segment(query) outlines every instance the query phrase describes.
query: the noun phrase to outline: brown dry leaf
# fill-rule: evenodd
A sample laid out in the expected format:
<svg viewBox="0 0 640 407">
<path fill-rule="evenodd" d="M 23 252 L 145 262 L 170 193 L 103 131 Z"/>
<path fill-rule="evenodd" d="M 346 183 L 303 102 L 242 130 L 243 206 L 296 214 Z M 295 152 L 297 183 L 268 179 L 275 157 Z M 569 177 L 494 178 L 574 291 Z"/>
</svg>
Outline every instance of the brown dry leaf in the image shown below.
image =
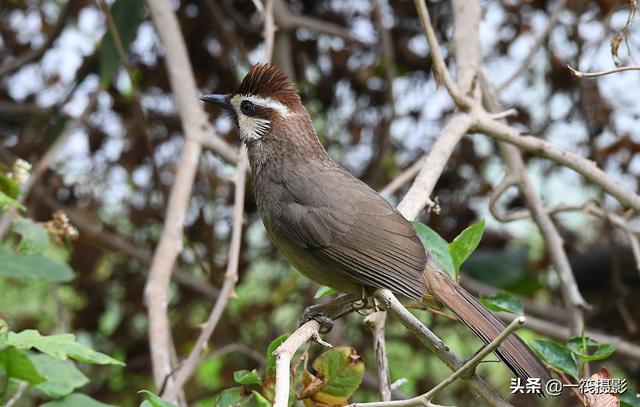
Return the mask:
<svg viewBox="0 0 640 407">
<path fill-rule="evenodd" d="M 584 395 L 587 407 L 620 407 L 620 402 L 619 395 L 610 393 L 596 394 L 592 394 L 588 393 Z M 611 380 L 611 375 L 606 368 L 602 367 L 595 373 L 590 377 L 589 381 L 607 380 Z"/>
<path fill-rule="evenodd" d="M 320 377 L 315 376 L 311 373 L 305 370 L 303 371 L 302 382 L 304 387 L 301 390 L 298 399 L 302 399 L 306 398 L 315 393 L 321 388 L 325 381 Z"/>
</svg>

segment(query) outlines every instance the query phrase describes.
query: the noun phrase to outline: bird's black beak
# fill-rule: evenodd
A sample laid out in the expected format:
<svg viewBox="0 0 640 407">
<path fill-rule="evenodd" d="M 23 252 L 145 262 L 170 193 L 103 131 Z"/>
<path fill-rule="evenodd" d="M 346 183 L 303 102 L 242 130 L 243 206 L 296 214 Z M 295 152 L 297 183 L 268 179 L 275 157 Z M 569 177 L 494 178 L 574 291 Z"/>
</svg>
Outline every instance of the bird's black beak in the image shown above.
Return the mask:
<svg viewBox="0 0 640 407">
<path fill-rule="evenodd" d="M 200 96 L 200 100 L 207 103 L 211 103 L 230 111 L 233 111 L 233 108 L 230 102 L 230 95 L 218 94 L 210 94 L 206 95 Z"/>
</svg>

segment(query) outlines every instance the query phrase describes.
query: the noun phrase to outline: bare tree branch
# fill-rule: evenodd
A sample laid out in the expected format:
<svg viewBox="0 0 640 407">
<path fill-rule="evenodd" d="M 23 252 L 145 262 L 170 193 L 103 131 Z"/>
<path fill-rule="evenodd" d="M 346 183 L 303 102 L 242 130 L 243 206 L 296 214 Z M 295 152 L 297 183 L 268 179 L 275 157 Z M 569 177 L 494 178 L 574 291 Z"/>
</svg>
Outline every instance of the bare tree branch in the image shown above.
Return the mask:
<svg viewBox="0 0 640 407">
<path fill-rule="evenodd" d="M 374 349 L 376 356 L 377 373 L 379 393 L 382 401 L 391 401 L 391 389 L 388 362 L 386 351 L 385 338 L 385 329 L 386 311 L 374 310 L 369 313 L 365 319 L 365 323 L 371 332 L 373 337 Z"/>
<path fill-rule="evenodd" d="M 301 346 L 310 340 L 313 336 L 318 334 L 321 325 L 316 320 L 310 320 L 301 326 L 280 345 L 273 353 L 275 360 L 275 365 L 276 373 L 274 407 L 287 407 L 288 403 L 290 384 L 290 366 L 292 357 Z"/>
<path fill-rule="evenodd" d="M 175 374 L 172 386 L 168 386 L 163 396 L 169 399 L 175 398 L 194 371 L 206 346 L 220 319 L 234 290 L 238 277 L 238 269 L 242 237 L 246 176 L 248 168 L 248 159 L 246 149 L 243 148 L 240 159 L 236 168 L 234 210 L 233 216 L 231 241 L 229 249 L 228 263 L 222 288 L 214 306 L 194 346 L 186 360 L 184 360 Z"/>
<path fill-rule="evenodd" d="M 472 94 L 476 89 L 476 81 L 479 74 L 482 58 L 482 49 L 480 45 L 479 26 L 482 14 L 482 8 L 478 2 L 474 1 L 470 2 L 454 0 L 453 5 L 454 33 L 453 31 L 454 54 L 456 65 L 458 87 L 463 94 Z M 464 109 L 468 105 L 460 105 L 454 94 L 449 93 L 460 109 Z M 438 63 L 444 65 L 444 61 Z"/>
<path fill-rule="evenodd" d="M 398 317 L 403 325 L 418 338 L 421 343 L 454 371 L 460 368 L 464 362 L 451 352 L 446 345 L 403 306 L 389 290 L 383 289 L 377 289 L 374 295 L 386 309 Z M 287 407 L 290 383 L 290 366 L 291 360 L 296 351 L 305 343 L 317 335 L 320 326 L 317 321 L 312 320 L 299 327 L 273 354 L 276 359 L 276 378 L 274 407 Z M 464 379 L 471 389 L 493 406 L 511 406 L 504 399 L 481 378 L 475 374 Z"/>
<path fill-rule="evenodd" d="M 464 94 L 458 88 L 451 78 L 444 62 L 430 18 L 425 2 L 425 0 L 414 0 L 422 26 L 429 44 L 436 76 L 439 82 L 443 83 L 445 87 L 457 105 L 463 109 L 468 108 L 471 104 L 471 100 Z"/>
<path fill-rule="evenodd" d="M 201 151 L 201 141 L 205 139 L 216 140 L 217 151 L 228 159 L 237 157 L 237 153 L 216 135 L 198 101 L 198 93 L 183 37 L 176 17 L 169 0 L 148 0 L 147 4 L 159 37 L 164 45 L 166 54 L 165 61 L 177 110 L 181 120 L 185 136 L 184 143 L 167 207 L 166 218 L 160 240 L 156 248 L 145 290 L 145 296 L 149 319 L 149 338 L 154 378 L 156 386 L 160 390 L 165 383 L 169 389 L 174 385 L 171 375 L 174 367 L 171 358 L 175 353 L 167 311 L 168 301 L 168 289 L 174 263 L 181 249 L 182 230 Z"/>
<path fill-rule="evenodd" d="M 264 9 L 263 16 L 264 14 L 264 26 L 263 35 L 265 42 L 265 52 L 264 61 L 271 61 L 273 53 L 276 28 L 274 20 L 274 0 L 265 0 Z"/>
<path fill-rule="evenodd" d="M 524 135 L 517 129 L 494 119 L 482 111 L 475 111 L 472 129 L 486 134 L 496 139 L 507 142 L 516 146 L 523 150 L 548 158 L 560 164 L 573 169 L 604 189 L 608 193 L 617 199 L 621 204 L 640 211 L 640 197 L 621 182 L 611 177 L 591 161 L 577 154 L 560 148 L 542 139 L 532 136 Z"/>
<path fill-rule="evenodd" d="M 462 113 L 457 113 L 447 123 L 431 148 L 419 173 L 406 194 L 397 207 L 402 214 L 409 219 L 415 218 L 420 211 L 428 204 L 432 203 L 429 197 L 447 163 L 449 158 L 459 141 L 469 129 L 471 122 L 469 115 Z"/>
<path fill-rule="evenodd" d="M 578 335 L 584 327 L 584 321 L 583 310 L 589 307 L 580 292 L 569 262 L 564 246 L 562 238 L 551 218 L 545 209 L 542 201 L 535 191 L 533 184 L 527 173 L 526 167 L 520 151 L 514 146 L 501 141 L 498 146 L 506 163 L 509 175 L 514 184 L 518 186 L 520 193 L 524 199 L 528 208 L 544 239 L 546 249 L 550 256 L 553 267 L 561 281 L 561 290 L 565 306 L 569 314 L 569 320 L 573 334 Z M 483 74 L 480 79 L 483 89 L 483 95 L 489 111 L 498 111 L 502 109 L 495 93 Z"/>
</svg>

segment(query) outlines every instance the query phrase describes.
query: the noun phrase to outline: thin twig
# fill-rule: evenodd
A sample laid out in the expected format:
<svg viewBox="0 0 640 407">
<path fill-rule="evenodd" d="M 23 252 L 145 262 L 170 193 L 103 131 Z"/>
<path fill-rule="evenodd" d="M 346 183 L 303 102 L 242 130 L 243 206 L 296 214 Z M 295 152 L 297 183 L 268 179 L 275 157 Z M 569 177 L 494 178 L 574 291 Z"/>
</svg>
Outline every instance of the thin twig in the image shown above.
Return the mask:
<svg viewBox="0 0 640 407">
<path fill-rule="evenodd" d="M 392 392 L 396 390 L 408 382 L 408 381 L 409 380 L 404 377 L 401 378 L 391 383 L 390 388 Z"/>
<path fill-rule="evenodd" d="M 640 70 L 640 66 L 630 66 L 614 68 L 609 70 L 602 71 L 596 72 L 583 72 L 576 69 L 568 65 L 567 64 L 567 68 L 571 71 L 573 75 L 579 78 L 592 78 L 604 76 L 620 72 L 635 70 Z"/>
<path fill-rule="evenodd" d="M 514 80 L 530 67 L 533 59 L 536 54 L 557 23 L 561 12 L 566 7 L 566 0 L 558 0 L 556 3 L 552 12 L 548 19 L 545 29 L 536 37 L 527 54 L 518 67 L 509 77 L 496 86 L 496 92 L 499 93 L 512 84 Z"/>
<path fill-rule="evenodd" d="M 359 403 L 352 406 L 365 407 L 405 407 L 427 405 L 439 392 L 459 378 L 461 378 L 473 372 L 477 366 L 486 356 L 492 352 L 510 335 L 523 325 L 526 319 L 524 316 L 519 316 L 512 321 L 499 335 L 486 345 L 470 359 L 457 369 L 449 376 L 428 392 L 424 394 L 408 399 L 383 402 Z"/>
<path fill-rule="evenodd" d="M 425 164 L 427 157 L 427 155 L 422 156 L 412 164 L 395 177 L 384 187 L 379 191 L 380 195 L 386 198 L 390 197 L 393 194 L 405 184 L 414 178 L 418 174 Z"/>
<path fill-rule="evenodd" d="M 243 148 L 236 169 L 234 207 L 231 240 L 229 250 L 228 263 L 222 288 L 213 308 L 206 322 L 202 327 L 202 331 L 188 357 L 181 365 L 175 374 L 173 384 L 167 388 L 163 396 L 169 399 L 173 399 L 193 373 L 207 344 L 221 317 L 234 290 L 238 277 L 238 270 L 241 244 L 245 194 L 246 174 L 248 167 L 247 149 Z"/>
<path fill-rule="evenodd" d="M 356 44 L 367 47 L 374 45 L 351 35 L 348 29 L 328 21 L 319 19 L 309 16 L 294 14 L 289 8 L 287 2 L 280 0 L 274 0 L 275 15 L 276 23 L 281 30 L 289 31 L 298 28 L 305 28 L 312 31 L 323 34 L 342 38 L 348 44 Z"/>
<path fill-rule="evenodd" d="M 266 365 L 266 359 L 264 354 L 260 353 L 246 345 L 238 342 L 234 342 L 226 345 L 215 350 L 209 353 L 206 358 L 207 360 L 216 358 L 221 357 L 230 353 L 237 352 L 245 355 L 251 358 L 262 366 Z"/>
<path fill-rule="evenodd" d="M 491 114 L 491 117 L 496 120 L 506 119 L 506 118 L 517 115 L 518 113 L 517 109 L 513 108 L 511 108 L 500 112 L 494 113 Z"/>
<path fill-rule="evenodd" d="M 456 113 L 447 123 L 434 143 L 419 173 L 405 196 L 398 205 L 398 209 L 405 217 L 412 219 L 416 217 L 420 210 L 432 202 L 429 197 L 433 190 L 453 151 L 462 137 L 466 134 L 470 126 L 470 117 L 463 113 Z M 451 97 L 459 108 L 464 109 L 470 108 L 474 101 L 465 94 L 473 91 L 473 87 L 479 66 L 480 53 L 473 49 L 473 42 L 456 50 L 456 57 L 466 60 L 458 64 L 458 86 L 452 81 L 440 51 L 432 24 L 424 0 L 414 0 L 425 35 L 430 46 L 433 63 L 438 79 L 444 84 Z M 480 8 L 475 8 L 474 18 L 480 18 Z M 470 30 L 466 29 L 456 35 L 468 35 Z M 468 21 L 469 25 L 475 27 L 479 22 Z"/>
<path fill-rule="evenodd" d="M 431 23 L 430 17 L 424 0 L 413 0 L 418 12 L 419 18 L 429 44 L 433 62 L 434 69 L 439 82 L 443 83 L 448 92 L 456 104 L 463 109 L 470 106 L 471 102 L 469 98 L 461 92 L 451 78 L 445 64 L 439 47 L 434 29 Z"/>
<path fill-rule="evenodd" d="M 408 330 L 414 334 L 420 342 L 432 352 L 449 367 L 453 370 L 459 369 L 463 363 L 440 339 L 405 308 L 389 290 L 383 289 L 377 289 L 374 295 L 384 306 L 387 310 L 392 312 Z M 463 378 L 468 386 L 472 389 L 489 404 L 493 406 L 509 406 L 510 404 L 501 398 L 501 396 L 482 379 L 476 373 L 467 378 Z"/>
<path fill-rule="evenodd" d="M 28 387 L 27 382 L 23 381 L 20 381 L 18 388 L 11 398 L 6 401 L 3 405 L 3 407 L 11 407 L 14 405 L 22 398 L 26 391 Z M 6 381 L 9 378 L 5 378 Z"/>
</svg>

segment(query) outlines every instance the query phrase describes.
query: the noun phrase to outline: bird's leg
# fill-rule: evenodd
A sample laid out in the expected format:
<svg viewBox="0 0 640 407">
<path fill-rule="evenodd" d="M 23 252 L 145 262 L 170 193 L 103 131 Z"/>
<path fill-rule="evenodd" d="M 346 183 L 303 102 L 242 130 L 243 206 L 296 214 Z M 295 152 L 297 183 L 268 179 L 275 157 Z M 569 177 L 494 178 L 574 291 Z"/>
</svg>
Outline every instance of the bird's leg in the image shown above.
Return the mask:
<svg viewBox="0 0 640 407">
<path fill-rule="evenodd" d="M 368 307 L 369 297 L 366 290 L 364 286 L 362 286 L 362 292 L 360 298 L 356 301 L 352 303 L 352 310 L 361 315 L 365 315 L 366 314 L 362 311 Z"/>
<path fill-rule="evenodd" d="M 379 307 L 376 297 L 372 297 L 372 307 L 374 312 L 377 312 L 383 310 Z"/>
<path fill-rule="evenodd" d="M 317 321 L 321 326 L 321 333 L 328 333 L 333 328 L 333 320 L 353 311 L 354 311 L 353 304 L 359 298 L 355 295 L 351 294 L 343 294 L 332 299 L 325 303 L 308 306 L 303 312 L 299 320 L 299 326 L 311 320 Z"/>
</svg>

